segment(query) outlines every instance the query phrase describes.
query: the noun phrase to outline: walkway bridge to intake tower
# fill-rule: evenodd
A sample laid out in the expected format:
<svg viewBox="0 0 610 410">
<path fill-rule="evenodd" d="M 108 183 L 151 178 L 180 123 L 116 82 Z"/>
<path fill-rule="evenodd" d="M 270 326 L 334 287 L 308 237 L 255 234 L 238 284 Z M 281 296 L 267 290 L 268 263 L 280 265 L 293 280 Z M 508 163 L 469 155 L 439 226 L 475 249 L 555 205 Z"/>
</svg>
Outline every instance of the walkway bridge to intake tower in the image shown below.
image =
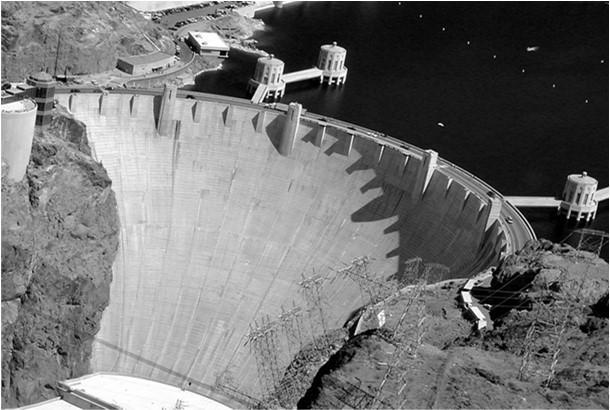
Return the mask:
<svg viewBox="0 0 610 410">
<path fill-rule="evenodd" d="M 599 202 L 606 200 L 608 200 L 609 196 L 609 187 L 607 187 L 597 191 L 595 195 L 595 199 Z"/>
<path fill-rule="evenodd" d="M 257 87 L 255 92 L 251 99 L 251 102 L 257 104 L 261 103 L 266 97 L 268 89 L 267 85 L 263 84 L 262 84 Z"/>
<path fill-rule="evenodd" d="M 284 74 L 283 79 L 286 84 L 318 78 L 322 81 L 323 71 L 319 69 L 314 67 L 314 68 L 307 69 Z"/>
<path fill-rule="evenodd" d="M 313 67 L 308 69 L 297 71 L 290 73 L 286 73 L 282 75 L 282 81 L 287 84 L 319 78 L 321 83 L 323 76 L 323 71 L 317 68 Z M 260 104 L 266 99 L 268 95 L 269 87 L 265 84 L 260 84 L 256 89 L 254 94 L 251 99 L 251 102 L 255 104 Z"/>
<path fill-rule="evenodd" d="M 506 196 L 505 199 L 517 207 L 557 208 L 560 204 L 562 200 L 553 197 L 531 196 Z M 609 187 L 606 187 L 595 192 L 595 199 L 598 203 L 609 199 Z"/>
</svg>

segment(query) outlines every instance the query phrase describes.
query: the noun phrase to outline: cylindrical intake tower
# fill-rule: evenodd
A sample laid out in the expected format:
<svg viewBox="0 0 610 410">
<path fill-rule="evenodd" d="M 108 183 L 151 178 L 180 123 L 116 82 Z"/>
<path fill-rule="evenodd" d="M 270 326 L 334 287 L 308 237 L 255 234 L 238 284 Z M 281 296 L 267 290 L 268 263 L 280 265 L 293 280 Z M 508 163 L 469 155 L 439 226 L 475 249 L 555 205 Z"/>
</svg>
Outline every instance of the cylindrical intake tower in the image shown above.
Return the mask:
<svg viewBox="0 0 610 410">
<path fill-rule="evenodd" d="M 1 137 L 2 159 L 9 167 L 7 177 L 11 180 L 17 182 L 21 180 L 25 174 L 29 161 L 36 120 L 36 103 L 30 99 L 24 99 L 1 105 Z"/>
<path fill-rule="evenodd" d="M 36 126 L 45 126 L 49 124 L 51 120 L 51 116 L 54 105 L 55 87 L 56 84 L 51 75 L 45 72 L 40 72 L 35 74 L 30 75 L 27 80 L 27 84 L 35 87 L 35 101 L 38 106 L 38 112 L 36 118 Z"/>
<path fill-rule="evenodd" d="M 558 212 L 566 214 L 566 219 L 570 218 L 573 212 L 576 214 L 576 221 L 578 221 L 583 217 L 588 221 L 595 218 L 598 204 L 594 197 L 597 190 L 598 182 L 596 179 L 589 176 L 583 170 L 582 174 L 570 174 L 567 178 Z"/>
<path fill-rule="evenodd" d="M 337 45 L 334 41 L 332 44 L 321 46 L 319 56 L 317 67 L 321 70 L 323 70 L 323 82 L 330 84 L 340 85 L 345 83 L 348 69 L 345 67 L 346 49 Z"/>
<path fill-rule="evenodd" d="M 271 54 L 267 57 L 262 57 L 257 60 L 257 63 L 253 78 L 250 79 L 248 85 L 248 91 L 253 94 L 259 86 L 263 85 L 267 87 L 267 92 L 265 93 L 265 97 L 269 96 L 275 98 L 280 98 L 284 94 L 285 88 L 285 83 L 283 79 L 284 63 L 281 59 L 275 58 L 273 54 Z"/>
</svg>

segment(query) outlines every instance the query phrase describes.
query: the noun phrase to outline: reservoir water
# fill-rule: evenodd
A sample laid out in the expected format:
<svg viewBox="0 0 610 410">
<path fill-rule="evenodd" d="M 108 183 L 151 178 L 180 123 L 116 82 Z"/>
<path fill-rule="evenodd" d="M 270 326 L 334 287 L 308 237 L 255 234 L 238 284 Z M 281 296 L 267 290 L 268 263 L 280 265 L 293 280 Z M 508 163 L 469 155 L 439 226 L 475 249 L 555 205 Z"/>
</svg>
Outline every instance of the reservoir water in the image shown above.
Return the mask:
<svg viewBox="0 0 610 410">
<path fill-rule="evenodd" d="M 436 150 L 440 155 L 480 177 L 506 195 L 554 196 L 560 194 L 567 175 L 585 170 L 599 181 L 599 188 L 608 186 L 608 5 L 604 3 L 528 3 L 352 2 L 300 2 L 262 11 L 255 15 L 266 23 L 266 30 L 254 34 L 260 48 L 284 60 L 286 73 L 315 65 L 320 45 L 336 41 L 347 50 L 346 65 L 349 71 L 345 86 L 338 88 L 309 83 L 289 85 L 282 102 L 298 101 L 310 111 L 360 124 L 422 147 Z M 254 69 L 257 56 L 232 51 L 222 71 L 205 74 L 196 81 L 198 90 L 246 98 L 246 84 Z M 539 236 L 558 241 L 567 235 L 572 227 L 557 223 L 553 209 L 523 211 Z M 598 217 L 590 227 L 608 231 L 608 200 L 600 206 Z"/>
</svg>

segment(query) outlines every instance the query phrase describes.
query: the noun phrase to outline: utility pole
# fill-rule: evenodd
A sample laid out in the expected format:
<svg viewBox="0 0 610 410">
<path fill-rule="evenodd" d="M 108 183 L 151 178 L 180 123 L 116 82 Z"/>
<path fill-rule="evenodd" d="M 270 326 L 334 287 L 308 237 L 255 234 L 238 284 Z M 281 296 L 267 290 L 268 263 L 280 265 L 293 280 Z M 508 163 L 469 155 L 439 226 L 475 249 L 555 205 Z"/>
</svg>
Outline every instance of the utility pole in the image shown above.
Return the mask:
<svg viewBox="0 0 610 410">
<path fill-rule="evenodd" d="M 56 78 L 57 67 L 58 63 L 60 49 L 61 39 L 61 31 L 58 31 L 58 41 L 56 51 L 56 55 L 54 67 L 53 77 Z"/>
</svg>

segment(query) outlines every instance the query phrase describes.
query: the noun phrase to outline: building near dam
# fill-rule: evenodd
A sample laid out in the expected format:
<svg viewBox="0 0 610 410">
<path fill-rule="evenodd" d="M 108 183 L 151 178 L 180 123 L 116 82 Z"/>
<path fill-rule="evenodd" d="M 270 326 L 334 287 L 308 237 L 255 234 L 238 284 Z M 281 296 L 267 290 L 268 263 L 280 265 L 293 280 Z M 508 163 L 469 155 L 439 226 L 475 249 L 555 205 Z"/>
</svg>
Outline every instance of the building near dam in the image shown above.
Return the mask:
<svg viewBox="0 0 610 410">
<path fill-rule="evenodd" d="M 154 52 L 149 54 L 123 57 L 118 58 L 117 63 L 117 68 L 129 74 L 136 75 L 143 75 L 159 71 L 172 66 L 177 62 L 177 57 L 161 52 Z"/>
<path fill-rule="evenodd" d="M 229 410 L 230 408 L 223 404 L 203 396 L 178 387 L 142 378 L 104 372 L 100 372 L 73 379 L 59 382 L 57 386 L 59 397 L 29 406 L 22 407 L 22 409 L 53 410 L 101 409 L 195 409 L 218 410 Z"/>
<path fill-rule="evenodd" d="M 187 43 L 193 48 L 193 50 L 201 55 L 207 55 L 226 58 L 230 49 L 230 48 L 216 32 L 202 32 L 188 31 Z"/>
<path fill-rule="evenodd" d="M 558 210 L 561 213 L 565 214 L 568 220 L 573 215 L 578 222 L 583 217 L 587 222 L 591 219 L 594 219 L 596 214 L 598 205 L 595 197 L 598 185 L 598 181 L 587 174 L 587 171 L 580 174 L 572 174 L 568 176 L 564 188 Z"/>
<path fill-rule="evenodd" d="M 113 268 L 110 302 L 93 345 L 91 371 L 127 375 L 176 386 L 210 398 L 230 407 L 248 407 L 248 397 L 261 397 L 263 387 L 258 381 L 256 359 L 247 343 L 252 324 L 264 317 L 276 318 L 289 306 L 306 306 L 302 285 L 310 279 L 319 282 L 319 292 L 333 304 L 324 314 L 328 329 L 342 326 L 351 313 L 366 303 L 356 283 L 335 274 L 360 256 L 370 259 L 370 272 L 382 281 L 400 271 L 406 260 L 416 257 L 448 267 L 450 277 L 465 277 L 484 270 L 535 236 L 522 215 L 491 187 L 436 154 L 354 125 L 308 113 L 298 104 L 267 107 L 243 100 L 166 88 L 162 91 L 113 90 L 109 93 L 60 90 L 55 99 L 86 124 L 90 145 L 112 178 L 121 224 L 120 246 Z M 289 364 L 290 357 L 285 345 L 276 358 L 281 367 Z M 310 341 L 323 331 L 317 328 L 308 336 Z"/>
</svg>

